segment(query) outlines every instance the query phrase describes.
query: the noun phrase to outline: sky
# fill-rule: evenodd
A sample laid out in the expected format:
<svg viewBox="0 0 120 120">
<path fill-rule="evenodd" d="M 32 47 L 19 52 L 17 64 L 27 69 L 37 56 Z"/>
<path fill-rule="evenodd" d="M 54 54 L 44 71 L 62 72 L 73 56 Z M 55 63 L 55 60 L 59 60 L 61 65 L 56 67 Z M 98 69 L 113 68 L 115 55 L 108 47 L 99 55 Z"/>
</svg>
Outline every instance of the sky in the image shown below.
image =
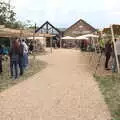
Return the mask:
<svg viewBox="0 0 120 120">
<path fill-rule="evenodd" d="M 61 28 L 66 28 L 70 26 L 80 19 L 82 19 L 93 26 L 93 27 L 98 28 L 108 27 L 111 24 L 120 24 L 120 0 L 11 0 L 11 5 L 15 7 L 15 10 L 17 17 L 18 20 L 26 21 L 27 20 L 31 20 L 32 23 L 37 23 L 38 26 L 42 25 L 44 22 L 48 21 L 54 25 L 55 26 Z M 3 0 L 7 2 L 10 0 Z"/>
</svg>

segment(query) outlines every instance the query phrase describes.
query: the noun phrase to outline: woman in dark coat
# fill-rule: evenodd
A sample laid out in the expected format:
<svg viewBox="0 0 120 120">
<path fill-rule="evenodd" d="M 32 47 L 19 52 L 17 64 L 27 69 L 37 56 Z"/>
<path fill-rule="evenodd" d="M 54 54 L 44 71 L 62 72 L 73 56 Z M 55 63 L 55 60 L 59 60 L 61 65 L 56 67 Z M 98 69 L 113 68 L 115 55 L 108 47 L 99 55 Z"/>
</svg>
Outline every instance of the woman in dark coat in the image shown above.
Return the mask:
<svg viewBox="0 0 120 120">
<path fill-rule="evenodd" d="M 10 49 L 9 56 L 10 54 L 10 65 L 11 77 L 13 77 L 13 71 L 15 71 L 15 79 L 18 78 L 18 70 L 19 58 L 20 50 L 20 46 L 17 39 L 15 40 L 13 40 L 12 45 Z"/>
</svg>

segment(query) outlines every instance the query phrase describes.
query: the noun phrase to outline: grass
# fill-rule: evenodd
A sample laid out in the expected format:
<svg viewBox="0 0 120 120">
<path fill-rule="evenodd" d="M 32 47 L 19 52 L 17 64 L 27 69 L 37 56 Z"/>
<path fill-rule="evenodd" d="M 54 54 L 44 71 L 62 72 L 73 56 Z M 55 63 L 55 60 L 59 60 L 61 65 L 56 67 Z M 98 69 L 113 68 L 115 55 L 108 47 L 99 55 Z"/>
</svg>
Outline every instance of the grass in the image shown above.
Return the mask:
<svg viewBox="0 0 120 120">
<path fill-rule="evenodd" d="M 35 74 L 39 72 L 47 66 L 47 65 L 48 64 L 43 61 L 38 60 L 30 59 L 29 64 L 29 68 L 25 71 L 24 75 L 20 77 L 16 80 L 11 79 L 10 76 L 9 70 L 9 66 L 8 62 L 4 61 L 3 64 L 3 72 L 1 76 L 0 74 L 0 92 L 4 90 L 10 88 L 8 87 L 12 87 L 12 86 L 17 84 L 25 80 Z"/>
<path fill-rule="evenodd" d="M 95 76 L 96 79 L 99 84 L 101 90 L 104 96 L 105 100 L 108 105 L 108 107 L 111 113 L 112 119 L 113 120 L 120 120 L 120 75 L 116 75 L 118 74 L 114 75 L 111 75 L 103 77 L 97 76 Z"/>
</svg>

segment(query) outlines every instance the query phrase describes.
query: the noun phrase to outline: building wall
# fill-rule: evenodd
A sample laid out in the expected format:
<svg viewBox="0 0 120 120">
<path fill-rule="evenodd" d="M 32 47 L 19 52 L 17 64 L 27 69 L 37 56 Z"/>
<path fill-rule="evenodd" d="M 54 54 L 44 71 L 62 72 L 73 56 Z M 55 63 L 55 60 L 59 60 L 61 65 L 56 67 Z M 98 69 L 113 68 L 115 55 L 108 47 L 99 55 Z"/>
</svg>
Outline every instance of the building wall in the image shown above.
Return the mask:
<svg viewBox="0 0 120 120">
<path fill-rule="evenodd" d="M 64 36 L 73 36 L 71 37 L 79 36 L 85 34 L 89 34 L 93 32 L 95 32 L 95 28 L 94 28 L 83 20 L 80 20 L 74 24 L 70 27 L 64 32 Z"/>
</svg>

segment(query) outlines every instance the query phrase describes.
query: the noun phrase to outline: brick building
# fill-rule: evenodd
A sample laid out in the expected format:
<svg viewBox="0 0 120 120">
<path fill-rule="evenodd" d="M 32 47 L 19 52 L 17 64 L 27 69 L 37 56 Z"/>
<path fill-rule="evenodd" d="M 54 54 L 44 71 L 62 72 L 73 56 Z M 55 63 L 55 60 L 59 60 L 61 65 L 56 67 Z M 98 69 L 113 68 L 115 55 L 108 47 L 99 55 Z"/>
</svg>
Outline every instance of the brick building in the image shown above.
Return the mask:
<svg viewBox="0 0 120 120">
<path fill-rule="evenodd" d="M 74 37 L 86 34 L 88 34 L 96 32 L 96 29 L 86 22 L 83 20 L 81 19 L 74 24 L 64 31 L 64 36 L 70 36 Z"/>
<path fill-rule="evenodd" d="M 64 36 L 68 36 L 75 37 L 87 34 L 92 34 L 90 33 L 94 34 L 96 31 L 96 29 L 86 22 L 83 20 L 81 19 L 74 24 L 68 28 L 64 31 Z M 75 47 L 77 43 L 77 46 L 80 46 L 81 43 L 80 42 L 82 41 L 78 40 L 62 40 L 62 46 L 64 46 L 64 44 L 68 47 Z"/>
</svg>

